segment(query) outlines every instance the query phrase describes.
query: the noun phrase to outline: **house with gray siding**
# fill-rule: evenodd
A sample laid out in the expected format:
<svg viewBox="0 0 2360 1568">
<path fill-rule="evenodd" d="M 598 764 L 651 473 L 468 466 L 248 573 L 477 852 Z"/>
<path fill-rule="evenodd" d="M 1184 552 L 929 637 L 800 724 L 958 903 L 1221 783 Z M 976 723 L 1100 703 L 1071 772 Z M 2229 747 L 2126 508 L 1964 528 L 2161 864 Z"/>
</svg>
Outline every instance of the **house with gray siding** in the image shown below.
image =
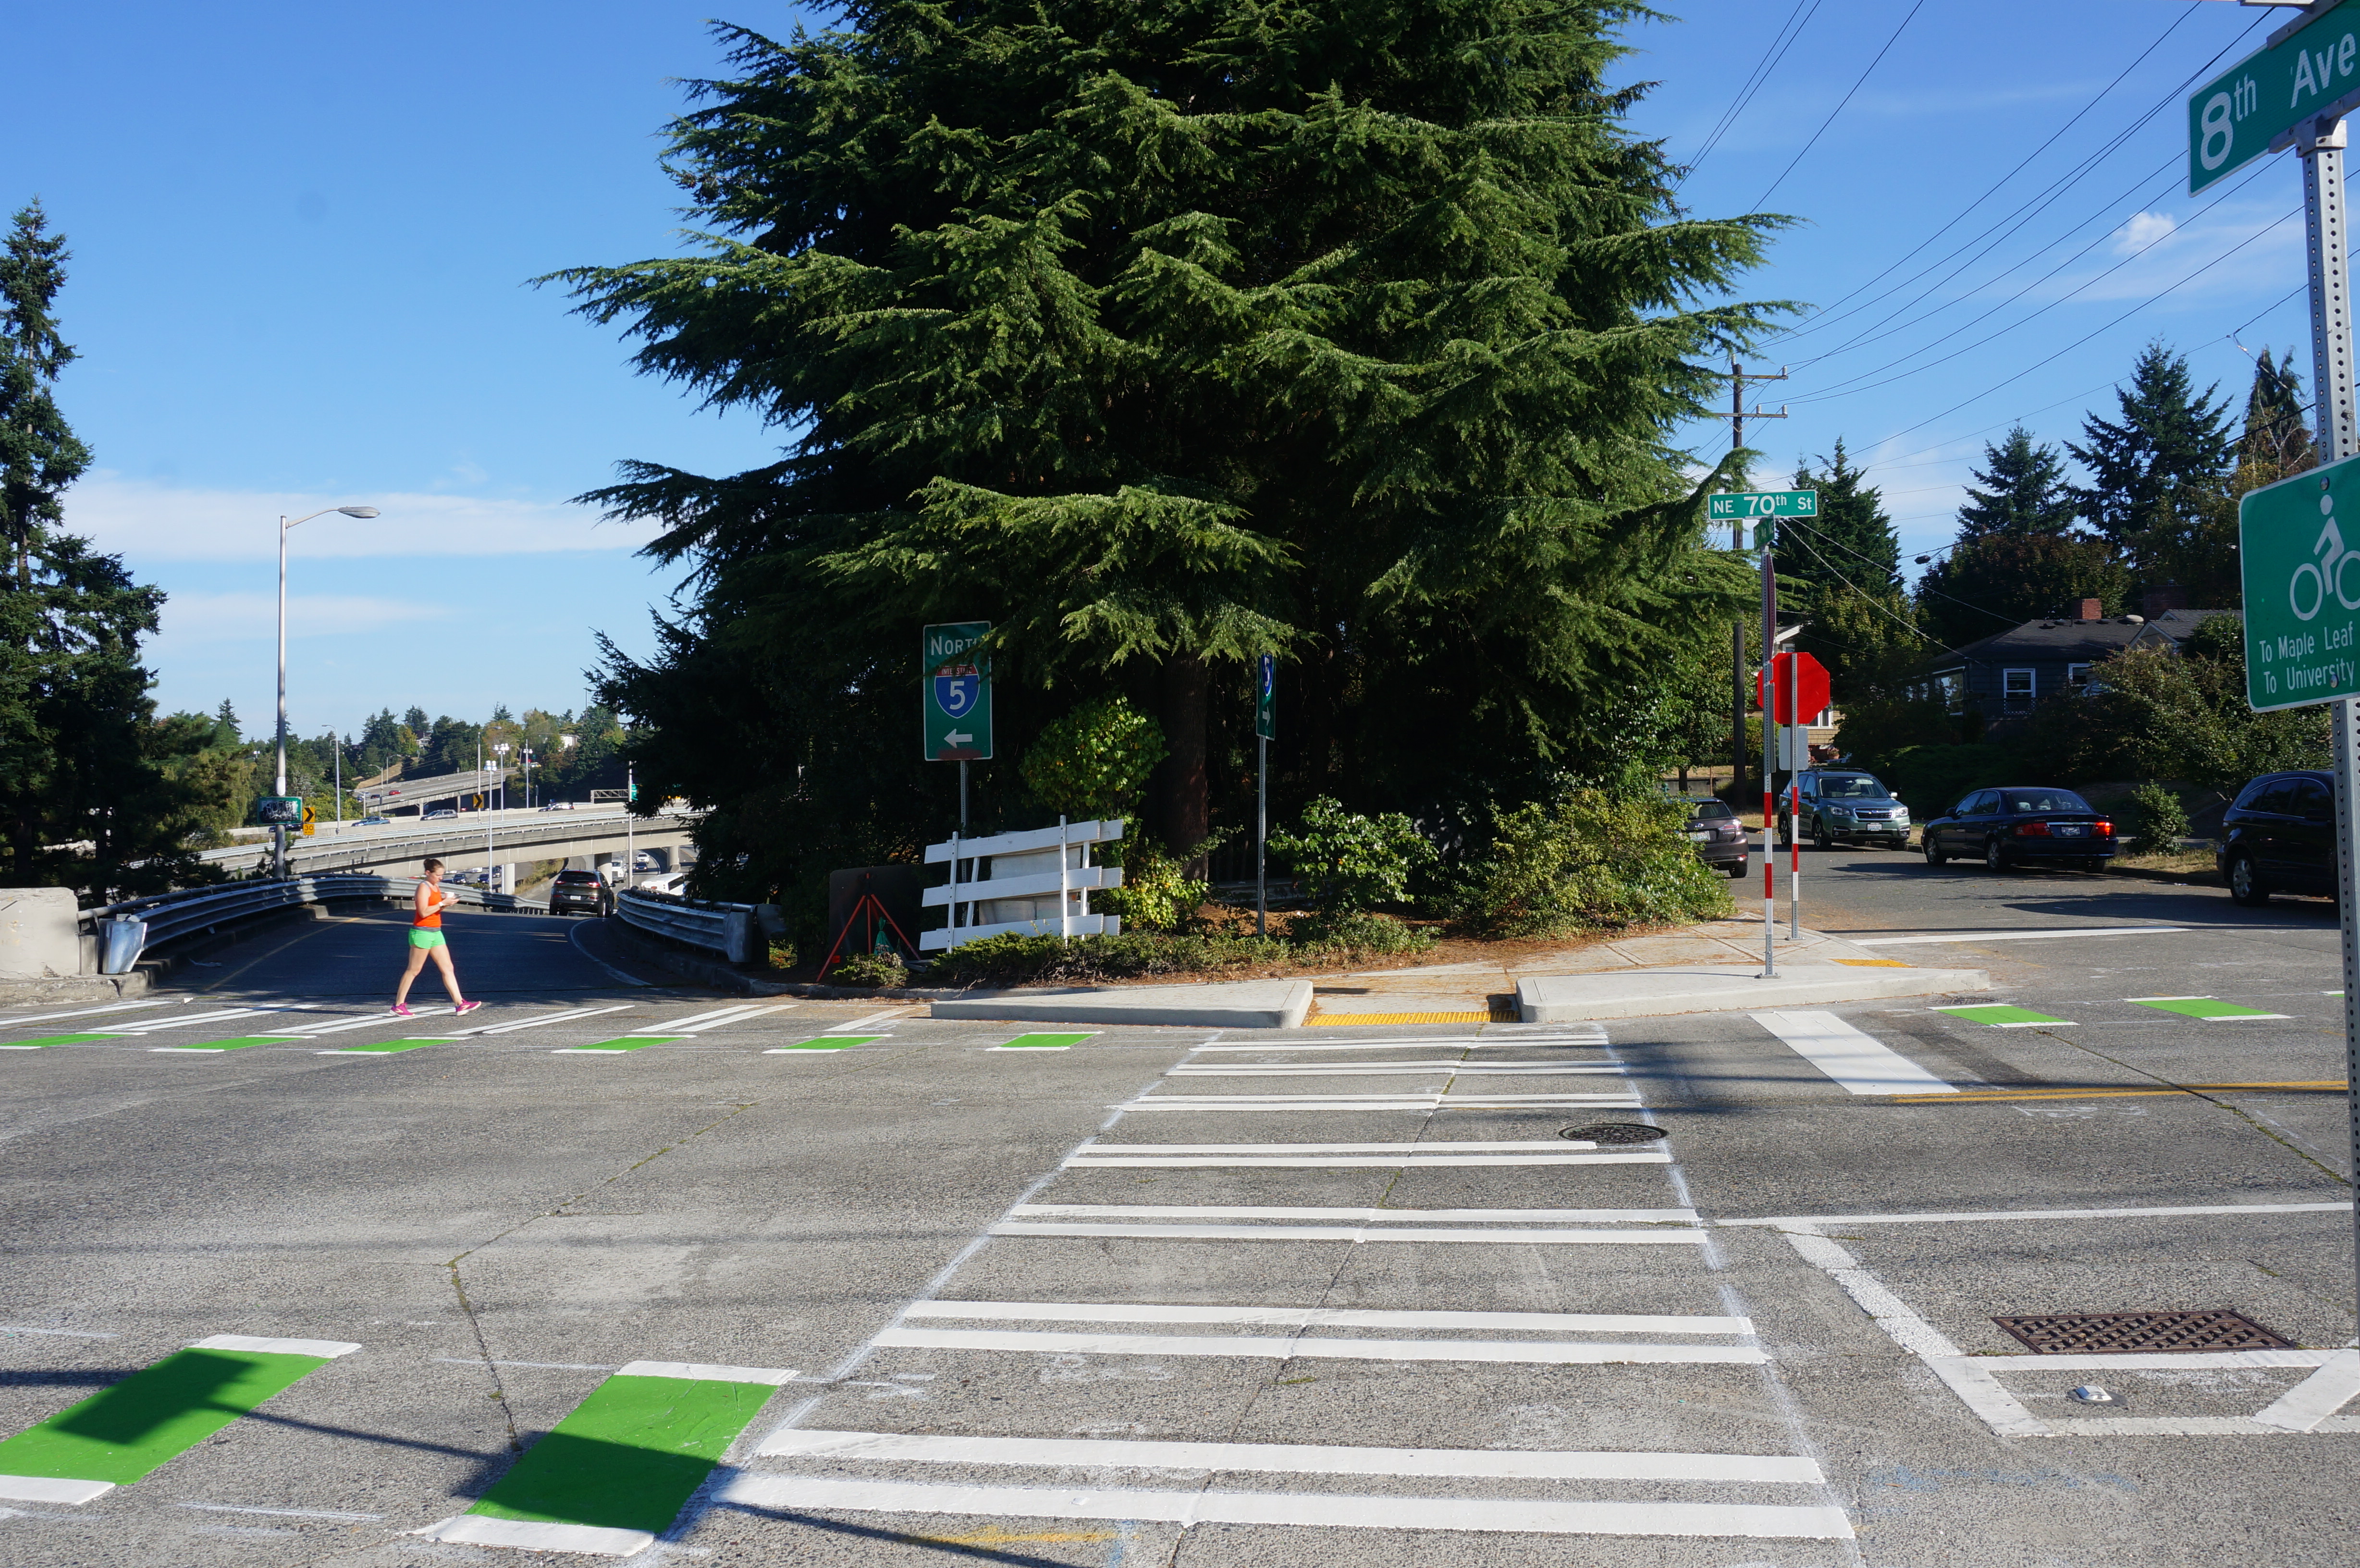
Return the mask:
<svg viewBox="0 0 2360 1568">
<path fill-rule="evenodd" d="M 1951 713 L 1980 713 L 1987 723 L 1996 724 L 2028 717 L 2037 702 L 2053 695 L 2080 691 L 2090 679 L 2092 668 L 2106 658 L 2136 648 L 2162 646 L 2177 649 L 2206 619 L 2230 611 L 2174 608 L 2149 618 L 2134 615 L 2103 617 L 2097 599 L 2081 601 L 2081 616 L 2039 618 L 1930 659 L 1907 693 L 1915 699 L 1939 697 Z"/>
</svg>

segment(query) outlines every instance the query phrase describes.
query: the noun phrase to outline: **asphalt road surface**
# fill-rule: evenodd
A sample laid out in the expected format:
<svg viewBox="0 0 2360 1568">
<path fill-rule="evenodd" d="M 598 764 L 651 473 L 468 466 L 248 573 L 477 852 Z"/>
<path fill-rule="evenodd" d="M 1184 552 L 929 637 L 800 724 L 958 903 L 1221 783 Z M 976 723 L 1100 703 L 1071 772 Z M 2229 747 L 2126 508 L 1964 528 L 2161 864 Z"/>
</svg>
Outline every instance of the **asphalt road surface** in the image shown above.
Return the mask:
<svg viewBox="0 0 2360 1568">
<path fill-rule="evenodd" d="M 1912 855 L 1806 852 L 1806 919 L 1899 957 L 1992 971 L 1994 992 L 1815 1011 L 1540 1026 L 1372 1026 L 1273 1033 L 1148 1028 L 1043 1037 L 859 1003 L 733 1000 L 636 984 L 584 920 L 446 916 L 476 1015 L 383 1016 L 400 931 L 390 916 L 327 920 L 235 951 L 158 1006 L 0 1017 L 0 1563 L 148 1565 L 529 1563 L 523 1547 L 694 1563 L 1186 1565 L 1596 1564 L 1733 1568 L 2350 1563 L 2360 1392 L 2334 917 L 2315 900 L 2237 911 L 2219 890 L 1925 866 Z M 2265 1348 L 2038 1354 L 1996 1318 L 2229 1309 L 2267 1332 Z M 1664 1128 L 1664 1138 L 1562 1136 L 1612 1123 Z"/>
</svg>

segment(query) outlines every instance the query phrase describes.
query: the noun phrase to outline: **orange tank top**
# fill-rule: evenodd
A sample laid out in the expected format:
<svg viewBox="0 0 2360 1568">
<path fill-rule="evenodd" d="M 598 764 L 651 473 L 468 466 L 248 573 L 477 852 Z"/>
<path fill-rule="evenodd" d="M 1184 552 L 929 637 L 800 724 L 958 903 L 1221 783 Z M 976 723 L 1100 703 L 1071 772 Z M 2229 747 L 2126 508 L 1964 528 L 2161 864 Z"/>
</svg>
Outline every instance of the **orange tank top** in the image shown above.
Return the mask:
<svg viewBox="0 0 2360 1568">
<path fill-rule="evenodd" d="M 440 930 L 441 924 L 441 909 L 438 904 L 430 914 L 414 915 L 412 927 L 419 929 Z"/>
</svg>

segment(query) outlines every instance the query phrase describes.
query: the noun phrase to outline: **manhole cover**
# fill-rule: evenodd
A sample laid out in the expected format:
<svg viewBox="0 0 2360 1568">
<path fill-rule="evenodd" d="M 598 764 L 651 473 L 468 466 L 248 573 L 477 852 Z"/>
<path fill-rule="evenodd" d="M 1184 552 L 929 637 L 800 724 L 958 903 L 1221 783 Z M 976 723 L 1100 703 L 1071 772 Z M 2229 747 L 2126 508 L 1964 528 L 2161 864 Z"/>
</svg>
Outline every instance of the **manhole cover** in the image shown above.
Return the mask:
<svg viewBox="0 0 2360 1568">
<path fill-rule="evenodd" d="M 1644 1124 L 1614 1123 L 1561 1128 L 1558 1136 L 1567 1139 L 1590 1142 L 1601 1145 L 1628 1145 L 1644 1143 L 1666 1138 L 1666 1129 Z"/>
<path fill-rule="evenodd" d="M 2038 1354 L 2189 1353 L 2295 1348 L 2294 1344 L 2231 1310 L 2061 1314 L 1994 1318 L 1994 1323 Z"/>
</svg>

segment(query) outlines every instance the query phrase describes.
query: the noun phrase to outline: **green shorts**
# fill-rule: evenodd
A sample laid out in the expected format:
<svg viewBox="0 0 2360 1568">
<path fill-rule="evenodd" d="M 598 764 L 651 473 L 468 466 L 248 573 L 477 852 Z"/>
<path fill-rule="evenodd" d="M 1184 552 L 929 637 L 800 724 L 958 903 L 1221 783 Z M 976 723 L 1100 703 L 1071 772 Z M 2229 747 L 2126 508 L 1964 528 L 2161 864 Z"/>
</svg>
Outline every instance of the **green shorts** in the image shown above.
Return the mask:
<svg viewBox="0 0 2360 1568">
<path fill-rule="evenodd" d="M 409 945 L 417 949 L 432 949 L 442 947 L 445 943 L 443 932 L 440 930 L 412 927 L 409 932 Z"/>
</svg>

